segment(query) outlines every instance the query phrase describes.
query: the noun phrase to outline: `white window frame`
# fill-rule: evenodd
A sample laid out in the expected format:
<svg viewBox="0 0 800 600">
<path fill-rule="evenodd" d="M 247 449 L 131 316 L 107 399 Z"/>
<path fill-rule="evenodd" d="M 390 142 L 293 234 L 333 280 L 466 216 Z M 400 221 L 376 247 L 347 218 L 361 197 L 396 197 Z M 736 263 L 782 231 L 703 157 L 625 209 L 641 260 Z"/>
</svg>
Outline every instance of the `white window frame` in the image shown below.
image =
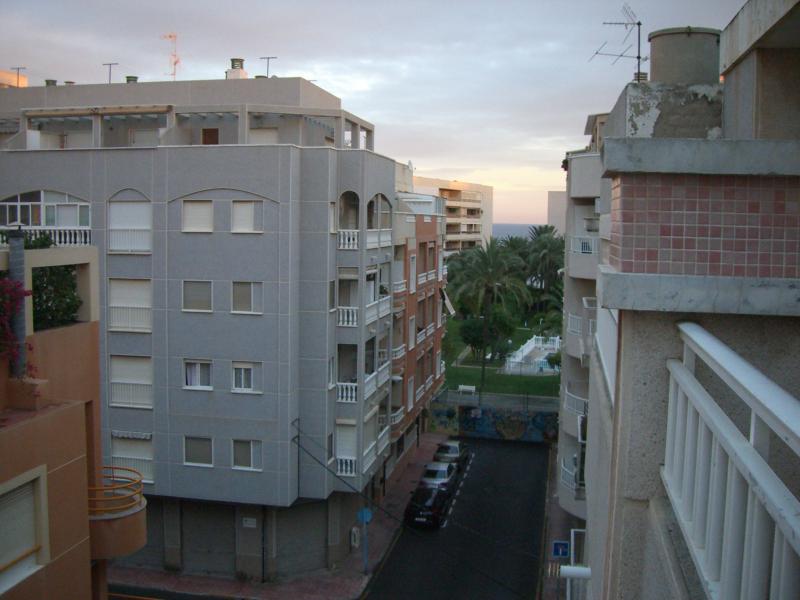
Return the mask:
<svg viewBox="0 0 800 600">
<path fill-rule="evenodd" d="M 37 572 L 50 561 L 49 532 L 49 522 L 47 494 L 47 470 L 46 465 L 39 465 L 6 481 L 0 483 L 0 495 L 4 495 L 30 483 L 33 483 L 36 537 L 34 548 L 38 548 L 31 554 L 36 562 L 35 566 L 26 569 L 22 566 L 14 566 L 0 573 L 0 596 Z"/>
<path fill-rule="evenodd" d="M 214 468 L 214 439 L 212 436 L 192 435 L 182 435 L 183 443 L 182 448 L 183 456 L 183 465 L 188 466 L 208 468 Z M 211 463 L 203 463 L 187 462 L 186 457 L 186 441 L 188 438 L 197 439 L 208 439 L 211 443 Z"/>
<path fill-rule="evenodd" d="M 149 327 L 133 328 L 121 326 L 115 326 L 111 324 L 111 316 L 107 314 L 108 331 L 112 331 L 138 333 L 152 333 L 153 293 L 153 283 L 151 278 L 134 278 L 108 277 L 106 281 L 106 289 L 107 307 L 109 314 L 113 308 L 142 309 L 148 309 L 150 316 L 150 323 Z M 111 291 L 114 282 L 145 282 L 149 284 L 150 292 L 147 305 L 119 304 L 111 304 Z M 213 301 L 213 286 L 212 288 L 212 303 Z"/>
<path fill-rule="evenodd" d="M 255 451 L 256 444 L 253 442 L 259 442 L 258 447 L 261 447 L 261 440 L 232 439 L 230 448 L 231 450 L 231 467 L 233 470 L 257 472 L 261 472 L 264 467 L 256 467 L 252 466 L 248 467 L 239 466 L 235 464 L 235 442 L 248 442 L 250 446 L 250 461 L 251 465 L 255 464 Z"/>
<path fill-rule="evenodd" d="M 251 361 L 231 361 L 231 392 L 238 394 L 259 394 L 262 392 L 256 386 L 255 377 L 256 369 L 263 363 Z M 250 376 L 251 382 L 251 388 L 237 388 L 235 373 L 237 368 L 249 368 L 251 372 Z"/>
<path fill-rule="evenodd" d="M 185 279 L 181 281 L 181 308 L 182 312 L 199 313 L 214 313 L 214 284 L 213 280 Z M 185 308 L 184 288 L 186 282 L 195 283 L 209 283 L 211 286 L 211 309 L 189 309 Z"/>
<path fill-rule="evenodd" d="M 106 367 L 108 376 L 108 384 L 107 397 L 109 406 L 114 407 L 128 408 L 140 410 L 153 410 L 154 401 L 153 362 L 152 356 L 142 355 L 132 355 L 110 354 L 107 357 L 107 363 Z M 112 374 L 114 359 L 116 358 L 127 359 L 131 358 L 136 359 L 146 359 L 150 360 L 150 381 L 121 381 L 113 379 Z M 124 384 L 129 383 L 150 385 L 150 405 L 139 405 L 135 404 L 114 402 L 113 384 L 118 383 Z"/>
<path fill-rule="evenodd" d="M 214 200 L 184 199 L 181 205 L 181 231 L 185 233 L 214 233 Z M 185 224 L 186 216 L 185 206 L 187 202 L 190 203 L 206 203 L 211 205 L 211 222 L 209 228 L 196 229 L 194 228 L 187 228 Z"/>
<path fill-rule="evenodd" d="M 183 361 L 183 389 L 187 390 L 208 391 L 213 391 L 213 361 L 210 359 L 185 359 Z M 197 386 L 190 386 L 186 384 L 186 369 L 189 364 L 209 364 L 209 385 L 205 386 L 201 385 Z"/>
<path fill-rule="evenodd" d="M 328 389 L 330 390 L 336 387 L 337 379 L 337 357 L 335 353 L 329 357 L 328 366 Z"/>
<path fill-rule="evenodd" d="M 231 282 L 230 291 L 230 312 L 233 314 L 256 315 L 263 315 L 264 297 L 264 286 L 262 281 L 246 281 L 236 280 Z M 234 284 L 241 284 L 245 283 L 250 284 L 251 309 L 255 303 L 254 300 L 255 297 L 254 286 L 256 286 L 261 290 L 260 297 L 261 311 L 246 311 L 234 310 Z M 213 281 L 212 283 L 212 306 L 213 304 Z"/>
<path fill-rule="evenodd" d="M 230 229 L 232 234 L 258 234 L 263 233 L 263 218 L 261 219 L 262 223 L 261 227 L 259 227 L 258 212 L 261 208 L 263 216 L 263 206 L 261 201 L 239 199 L 241 200 L 232 200 L 230 204 Z M 253 229 L 249 230 L 241 230 L 233 228 L 234 216 L 234 206 L 238 203 L 248 203 L 253 205 Z"/>
<path fill-rule="evenodd" d="M 414 348 L 416 344 L 416 334 L 417 336 L 416 327 L 416 314 L 409 317 L 407 326 L 408 328 L 408 349 L 410 350 Z"/>
</svg>

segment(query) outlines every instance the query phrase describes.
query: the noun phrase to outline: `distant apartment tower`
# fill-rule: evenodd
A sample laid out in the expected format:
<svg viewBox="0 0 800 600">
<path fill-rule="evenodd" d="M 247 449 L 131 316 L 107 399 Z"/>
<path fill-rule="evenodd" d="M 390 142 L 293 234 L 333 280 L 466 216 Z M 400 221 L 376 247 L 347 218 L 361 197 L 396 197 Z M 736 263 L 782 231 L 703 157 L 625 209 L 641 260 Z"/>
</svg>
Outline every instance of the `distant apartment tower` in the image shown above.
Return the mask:
<svg viewBox="0 0 800 600">
<path fill-rule="evenodd" d="M 143 474 L 148 502 L 148 545 L 124 564 L 260 580 L 338 564 L 350 551 L 357 510 L 367 502 L 353 488 L 374 499 L 382 493 L 391 453 L 403 450 L 390 442 L 416 404 L 406 402 L 399 422 L 394 396 L 408 393 L 392 375 L 395 311 L 393 285 L 408 278 L 396 256 L 408 242 L 392 233 L 397 206 L 394 161 L 373 153 L 373 125 L 341 109 L 340 100 L 302 78 L 249 78 L 229 71 L 227 80 L 59 86 L 0 91 L 0 118 L 17 128 L 0 153 L 0 227 L 19 218 L 27 229 L 48 230 L 59 244 L 95 243 L 100 253 L 100 371 L 103 406 L 102 450 L 112 464 L 136 468 Z M 425 388 L 436 366 L 429 361 L 415 386 Z M 441 248 L 441 239 L 434 248 L 433 271 Z M 420 249 L 410 241 L 408 256 Z"/>
<path fill-rule="evenodd" d="M 795 363 L 800 347 L 800 296 L 797 289 L 800 235 L 800 99 L 791 75 L 800 64 L 798 50 L 800 3 L 749 0 L 723 32 L 699 28 L 675 28 L 650 33 L 651 81 L 628 84 L 587 150 L 568 153 L 568 254 L 565 287 L 565 342 L 569 359 L 564 362 L 559 457 L 561 473 L 559 499 L 563 508 L 586 519 L 585 538 L 576 557 L 581 578 L 568 580 L 572 598 L 797 598 L 800 594 L 800 480 L 800 381 Z M 597 219 L 597 237 L 587 235 L 586 219 Z"/>
<path fill-rule="evenodd" d="M 493 208 L 493 187 L 457 181 L 414 176 L 414 188 L 419 192 L 443 197 L 446 202 L 446 235 L 445 250 L 447 254 L 484 244 L 492 236 Z"/>
<path fill-rule="evenodd" d="M 106 561 L 136 551 L 145 544 L 146 520 L 141 478 L 135 472 L 102 465 L 100 439 L 98 253 L 94 246 L 24 250 L 22 235 L 10 241 L 5 234 L 0 241 L 0 269 L 30 290 L 34 269 L 69 266 L 76 268 L 78 292 L 82 302 L 76 323 L 40 331 L 34 330 L 34 312 L 32 298 L 25 299 L 23 326 L 17 334 L 27 348 L 23 350 L 28 367 L 21 373 L 11 373 L 7 359 L 0 362 L 0 575 L 0 594 L 5 600 L 106 599 Z"/>
</svg>

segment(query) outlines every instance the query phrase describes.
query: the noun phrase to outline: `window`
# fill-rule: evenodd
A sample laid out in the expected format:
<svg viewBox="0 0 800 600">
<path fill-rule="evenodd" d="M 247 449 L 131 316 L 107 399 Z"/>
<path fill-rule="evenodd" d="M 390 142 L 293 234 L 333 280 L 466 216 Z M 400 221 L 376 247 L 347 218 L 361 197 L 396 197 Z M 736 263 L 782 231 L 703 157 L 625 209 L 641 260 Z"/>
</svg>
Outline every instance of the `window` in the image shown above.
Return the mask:
<svg viewBox="0 0 800 600">
<path fill-rule="evenodd" d="M 334 456 L 334 437 L 333 433 L 329 433 L 327 437 L 327 457 L 328 461 L 332 460 Z"/>
<path fill-rule="evenodd" d="M 152 208 L 149 202 L 138 202 L 117 201 L 109 203 L 109 252 L 140 253 L 150 253 L 152 249 Z"/>
<path fill-rule="evenodd" d="M 152 361 L 151 357 L 119 356 L 111 355 L 109 367 L 110 375 L 110 392 L 109 396 L 111 405 L 133 408 L 153 408 L 153 374 Z"/>
<path fill-rule="evenodd" d="M 261 470 L 261 441 L 255 440 L 233 440 L 232 465 L 234 469 L 257 470 Z"/>
<path fill-rule="evenodd" d="M 247 362 L 233 362 L 232 367 L 233 385 L 232 390 L 236 392 L 250 392 L 254 391 L 254 364 Z"/>
<path fill-rule="evenodd" d="M 416 262 L 416 255 L 409 256 L 409 291 L 415 294 L 417 285 Z"/>
<path fill-rule="evenodd" d="M 336 284 L 335 279 L 329 282 L 328 296 L 329 304 L 329 310 L 336 310 Z"/>
<path fill-rule="evenodd" d="M 136 470 L 142 475 L 143 481 L 153 483 L 153 452 L 152 435 L 147 433 L 125 432 L 115 432 L 111 440 L 112 460 L 112 466 L 132 468 Z"/>
<path fill-rule="evenodd" d="M 109 279 L 108 296 L 108 330 L 140 332 L 151 332 L 151 280 L 121 279 Z"/>
<path fill-rule="evenodd" d="M 36 571 L 48 558 L 47 542 L 43 525 L 47 522 L 47 504 L 42 496 L 46 491 L 44 483 L 45 467 L 38 467 L 0 486 L 0 521 L 3 525 L 3 534 L 0 538 L 0 590 L 0 596 Z"/>
<path fill-rule="evenodd" d="M 184 362 L 184 387 L 194 389 L 203 389 L 208 390 L 212 389 L 211 382 L 211 363 L 207 361 L 190 361 L 188 360 Z"/>
<path fill-rule="evenodd" d="M 211 438 L 199 437 L 184 437 L 184 464 L 203 466 L 213 466 L 213 443 Z"/>
<path fill-rule="evenodd" d="M 183 301 L 182 306 L 184 311 L 190 311 L 211 312 L 213 309 L 212 296 L 212 282 L 208 281 L 183 281 Z"/>
<path fill-rule="evenodd" d="M 416 324 L 415 326 L 416 320 L 414 315 L 409 318 L 408 337 L 408 346 L 409 350 L 415 348 L 416 338 Z"/>
<path fill-rule="evenodd" d="M 337 210 L 337 206 L 335 202 L 331 202 L 329 205 L 329 217 L 328 215 L 329 223 L 329 233 L 337 233 L 336 218 Z"/>
<path fill-rule="evenodd" d="M 262 313 L 263 295 L 261 282 L 242 282 L 234 281 L 232 284 L 232 312 L 250 313 L 254 313 L 258 314 Z"/>
<path fill-rule="evenodd" d="M 330 356 L 328 366 L 328 382 L 329 388 L 335 387 L 336 382 L 336 356 Z"/>
<path fill-rule="evenodd" d="M 0 226 L 16 223 L 31 227 L 74 228 L 88 229 L 91 224 L 89 203 L 78 198 L 62 192 L 44 191 L 33 191 L 5 198 L 0 201 Z"/>
<path fill-rule="evenodd" d="M 201 139 L 202 145 L 215 145 L 219 144 L 219 128 L 202 128 Z"/>
<path fill-rule="evenodd" d="M 232 201 L 231 227 L 231 231 L 235 233 L 248 233 L 259 232 L 261 229 L 257 213 L 257 207 L 261 204 L 253 201 Z"/>
<path fill-rule="evenodd" d="M 356 458 L 357 454 L 357 428 L 350 425 L 342 425 L 336 424 L 336 453 L 339 458 Z"/>
<path fill-rule="evenodd" d="M 205 201 L 183 200 L 182 230 L 185 232 L 213 232 L 213 201 Z"/>
</svg>

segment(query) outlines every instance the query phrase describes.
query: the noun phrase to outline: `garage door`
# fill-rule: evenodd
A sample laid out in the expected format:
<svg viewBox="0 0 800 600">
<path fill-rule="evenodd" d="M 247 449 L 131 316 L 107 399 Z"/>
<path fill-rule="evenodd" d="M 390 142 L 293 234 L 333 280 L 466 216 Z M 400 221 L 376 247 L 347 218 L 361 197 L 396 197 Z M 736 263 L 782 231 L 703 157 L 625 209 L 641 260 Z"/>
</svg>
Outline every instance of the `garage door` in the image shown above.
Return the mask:
<svg viewBox="0 0 800 600">
<path fill-rule="evenodd" d="M 182 540 L 183 570 L 188 573 L 207 574 L 233 577 L 235 573 L 235 533 L 234 526 L 235 516 L 234 507 L 220 504 L 182 502 Z"/>
</svg>

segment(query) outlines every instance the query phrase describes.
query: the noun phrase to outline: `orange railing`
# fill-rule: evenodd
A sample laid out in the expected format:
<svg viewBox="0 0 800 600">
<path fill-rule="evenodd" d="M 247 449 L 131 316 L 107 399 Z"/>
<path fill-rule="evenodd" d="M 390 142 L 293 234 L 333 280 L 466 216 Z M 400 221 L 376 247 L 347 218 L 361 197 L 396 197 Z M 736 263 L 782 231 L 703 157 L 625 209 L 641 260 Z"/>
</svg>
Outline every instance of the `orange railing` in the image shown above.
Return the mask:
<svg viewBox="0 0 800 600">
<path fill-rule="evenodd" d="M 103 516 L 112 513 L 123 512 L 143 505 L 143 492 L 142 475 L 136 470 L 128 467 L 108 466 L 103 466 L 102 485 L 89 487 L 89 516 Z"/>
</svg>

